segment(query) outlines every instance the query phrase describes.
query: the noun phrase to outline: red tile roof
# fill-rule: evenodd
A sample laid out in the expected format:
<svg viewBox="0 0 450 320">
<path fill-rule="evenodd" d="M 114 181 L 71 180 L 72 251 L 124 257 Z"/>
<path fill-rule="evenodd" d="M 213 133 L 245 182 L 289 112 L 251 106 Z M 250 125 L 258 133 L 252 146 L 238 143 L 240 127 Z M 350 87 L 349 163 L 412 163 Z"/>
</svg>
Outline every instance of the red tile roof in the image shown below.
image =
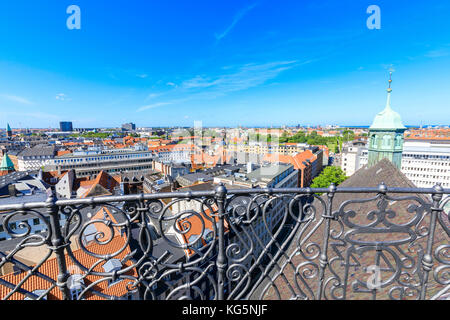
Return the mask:
<svg viewBox="0 0 450 320">
<path fill-rule="evenodd" d="M 39 267 L 33 275 L 28 276 L 28 272 L 23 272 L 16 274 L 13 273 L 0 277 L 3 280 L 15 285 L 26 279 L 21 288 L 27 291 L 31 292 L 35 290 L 46 290 L 52 287 L 52 283 L 44 277 L 46 276 L 56 281 L 59 273 L 58 266 L 56 258 L 51 258 L 46 261 Z M 100 255 L 114 254 L 124 248 L 126 249 L 110 258 L 122 260 L 126 255 L 130 254 L 130 250 L 126 243 L 126 238 L 119 236 L 115 236 L 107 245 L 102 245 L 95 242 L 87 246 L 88 251 Z M 126 279 L 108 286 L 108 281 L 103 281 L 95 285 L 92 289 L 110 296 L 122 297 L 128 293 L 127 287 L 130 281 Z M 89 268 L 93 266 L 101 260 L 88 254 L 81 249 L 73 251 L 74 258 L 81 263 L 84 267 Z M 72 274 L 84 274 L 67 254 L 65 258 L 68 270 Z M 50 290 L 47 296 L 47 300 L 62 300 L 62 293 L 56 286 Z M 102 279 L 102 276 L 88 275 L 84 279 L 84 284 L 87 286 L 96 281 Z M 3 285 L 0 285 L 0 299 L 5 298 L 12 290 Z M 96 295 L 89 291 L 84 297 L 87 300 L 105 300 L 104 298 Z M 26 295 L 16 292 L 8 298 L 12 300 L 23 300 Z M 103 267 L 105 261 L 96 265 L 93 269 L 94 272 L 104 272 Z M 138 272 L 132 267 L 125 275 L 136 277 Z M 123 263 L 123 268 L 131 267 L 133 262 L 127 261 Z"/>
</svg>

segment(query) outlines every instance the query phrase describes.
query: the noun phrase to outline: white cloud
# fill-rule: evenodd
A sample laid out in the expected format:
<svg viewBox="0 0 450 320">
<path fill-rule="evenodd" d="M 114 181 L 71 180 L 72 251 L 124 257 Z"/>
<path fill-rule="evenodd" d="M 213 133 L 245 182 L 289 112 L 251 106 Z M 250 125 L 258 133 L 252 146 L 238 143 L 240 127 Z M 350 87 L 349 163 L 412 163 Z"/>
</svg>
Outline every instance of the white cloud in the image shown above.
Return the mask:
<svg viewBox="0 0 450 320">
<path fill-rule="evenodd" d="M 137 112 L 141 112 L 145 110 L 156 108 L 161 106 L 168 105 L 172 104 L 172 102 L 158 102 L 160 103 L 156 103 L 149 105 L 143 106 L 138 109 Z"/>
<path fill-rule="evenodd" d="M 148 99 L 152 99 L 157 97 L 161 95 L 156 93 L 152 93 L 148 95 L 147 98 Z"/>
<path fill-rule="evenodd" d="M 255 3 L 243 9 L 236 14 L 232 22 L 226 29 L 223 33 L 219 34 L 215 34 L 216 39 L 219 40 L 220 40 L 226 36 L 242 18 L 250 11 L 258 5 Z"/>
<path fill-rule="evenodd" d="M 63 101 L 67 100 L 67 95 L 63 93 L 60 93 L 56 95 L 55 98 L 56 100 L 60 100 Z"/>
<path fill-rule="evenodd" d="M 438 58 L 448 56 L 450 55 L 450 49 L 446 48 L 441 48 L 443 49 L 432 50 L 426 53 L 425 56 L 429 58 Z"/>
<path fill-rule="evenodd" d="M 164 102 L 157 102 L 140 107 L 135 111 L 139 112 L 167 105 L 171 105 L 197 99 L 213 99 L 231 92 L 239 91 L 265 84 L 270 80 L 274 79 L 282 72 L 299 66 L 311 63 L 318 59 L 299 62 L 295 60 L 291 61 L 278 61 L 258 64 L 252 63 L 235 66 L 228 66 L 225 68 L 221 68 L 221 72 L 227 72 L 213 76 L 199 75 L 183 81 L 179 86 L 172 82 L 167 82 L 166 85 L 174 86 L 177 88 L 163 93 L 152 93 L 147 96 L 146 100 L 169 94 L 174 99 Z"/>
<path fill-rule="evenodd" d="M 21 104 L 32 105 L 33 103 L 27 99 L 19 96 L 5 94 L 1 94 L 0 97 L 1 97 L 10 101 L 19 103 Z"/>
<path fill-rule="evenodd" d="M 223 93 L 243 90 L 263 84 L 267 81 L 275 78 L 282 72 L 298 65 L 296 61 L 282 61 L 278 62 L 273 62 L 262 64 L 248 64 L 238 67 L 235 72 L 214 77 L 198 76 L 183 82 L 182 87 L 186 89 L 203 89 L 208 88 L 218 93 Z M 301 64 L 309 63 L 308 61 Z"/>
</svg>

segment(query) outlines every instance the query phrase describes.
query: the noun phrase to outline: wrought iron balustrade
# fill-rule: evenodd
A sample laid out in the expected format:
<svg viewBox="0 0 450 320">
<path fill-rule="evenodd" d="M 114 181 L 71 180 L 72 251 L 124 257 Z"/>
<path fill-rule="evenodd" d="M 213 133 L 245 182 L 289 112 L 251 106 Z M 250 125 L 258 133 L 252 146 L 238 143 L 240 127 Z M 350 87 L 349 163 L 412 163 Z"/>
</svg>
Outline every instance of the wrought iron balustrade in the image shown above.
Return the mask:
<svg viewBox="0 0 450 320">
<path fill-rule="evenodd" d="M 211 191 L 162 193 L 61 200 L 52 191 L 46 202 L 0 206 L 0 214 L 3 230 L 9 237 L 0 242 L 0 294 L 2 299 L 281 299 L 446 299 L 450 294 L 450 220 L 444 208 L 450 201 L 450 190 L 438 186 L 429 189 L 409 188 L 391 188 L 381 185 L 377 188 L 342 188 L 248 189 L 228 190 L 222 185 Z"/>
</svg>

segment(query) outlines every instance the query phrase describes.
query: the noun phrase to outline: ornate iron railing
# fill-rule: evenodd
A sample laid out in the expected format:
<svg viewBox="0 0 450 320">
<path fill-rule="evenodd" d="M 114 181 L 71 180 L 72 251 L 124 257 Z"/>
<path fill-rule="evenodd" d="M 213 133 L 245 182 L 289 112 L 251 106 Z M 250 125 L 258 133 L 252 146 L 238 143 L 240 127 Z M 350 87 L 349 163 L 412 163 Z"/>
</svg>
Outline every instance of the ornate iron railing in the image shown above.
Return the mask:
<svg viewBox="0 0 450 320">
<path fill-rule="evenodd" d="M 428 189 L 406 188 L 391 188 L 381 185 L 377 188 L 335 188 L 255 189 L 228 190 L 222 185 L 211 191 L 166 193 L 100 197 L 85 199 L 58 200 L 53 191 L 46 202 L 0 206 L 3 230 L 9 239 L 0 241 L 1 262 L 0 293 L 2 299 L 290 299 L 446 299 L 450 292 L 450 221 L 444 208 L 450 200 L 450 190 L 438 186 Z"/>
</svg>

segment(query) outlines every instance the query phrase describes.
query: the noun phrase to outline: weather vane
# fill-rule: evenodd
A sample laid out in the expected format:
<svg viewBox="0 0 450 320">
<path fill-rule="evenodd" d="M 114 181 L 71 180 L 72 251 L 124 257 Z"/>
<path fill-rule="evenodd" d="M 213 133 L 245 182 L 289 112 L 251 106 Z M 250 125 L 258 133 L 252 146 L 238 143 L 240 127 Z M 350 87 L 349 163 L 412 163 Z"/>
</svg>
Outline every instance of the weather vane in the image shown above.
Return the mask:
<svg viewBox="0 0 450 320">
<path fill-rule="evenodd" d="M 391 68 L 389 74 L 389 87 L 387 91 L 390 92 L 392 91 L 391 85 L 392 81 L 392 74 L 394 70 Z"/>
</svg>

